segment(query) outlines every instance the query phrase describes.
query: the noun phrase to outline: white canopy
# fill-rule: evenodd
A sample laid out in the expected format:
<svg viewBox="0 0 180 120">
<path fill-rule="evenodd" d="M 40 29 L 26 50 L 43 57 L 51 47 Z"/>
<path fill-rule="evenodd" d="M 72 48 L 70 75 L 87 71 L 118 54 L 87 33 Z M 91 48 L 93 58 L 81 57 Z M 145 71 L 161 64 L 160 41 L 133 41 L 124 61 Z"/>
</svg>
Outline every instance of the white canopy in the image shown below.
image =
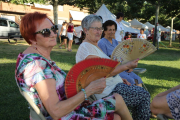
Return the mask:
<svg viewBox="0 0 180 120">
<path fill-rule="evenodd" d="M 155 26 L 148 22 L 145 22 L 147 23 L 143 23 L 148 26 L 148 29 L 153 30 L 151 29 L 155 28 Z"/>
<path fill-rule="evenodd" d="M 162 31 L 170 32 L 170 30 L 166 28 L 159 24 L 158 26 L 161 30 Z"/>
<path fill-rule="evenodd" d="M 127 22 L 123 20 L 121 22 L 126 25 L 129 26 L 131 26 L 131 23 Z"/>
<path fill-rule="evenodd" d="M 102 17 L 103 18 L 103 22 L 108 21 L 106 20 L 111 20 L 115 21 L 116 20 L 116 16 L 110 12 L 104 4 L 103 4 L 96 13 L 96 15 L 98 15 Z M 139 33 L 139 30 L 133 28 L 127 25 L 131 25 L 129 23 L 123 20 L 122 22 L 121 22 L 124 28 L 125 32 L 138 33 Z"/>
<path fill-rule="evenodd" d="M 73 20 L 77 20 L 82 21 L 84 17 L 86 17 L 88 15 L 83 12 L 75 11 L 69 10 L 70 13 L 73 19 Z"/>
<path fill-rule="evenodd" d="M 128 23 L 131 23 L 131 27 L 138 28 L 146 28 L 146 30 L 148 26 L 142 23 L 135 19 L 134 19 Z"/>
</svg>

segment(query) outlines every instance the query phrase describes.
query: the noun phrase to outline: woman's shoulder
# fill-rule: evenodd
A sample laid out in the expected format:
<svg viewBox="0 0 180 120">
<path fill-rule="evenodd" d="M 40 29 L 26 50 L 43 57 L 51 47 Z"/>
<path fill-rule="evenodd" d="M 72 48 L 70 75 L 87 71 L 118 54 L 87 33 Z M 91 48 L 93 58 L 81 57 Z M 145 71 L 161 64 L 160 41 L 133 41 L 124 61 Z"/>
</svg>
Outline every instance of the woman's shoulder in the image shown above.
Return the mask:
<svg viewBox="0 0 180 120">
<path fill-rule="evenodd" d="M 17 70 L 23 68 L 27 67 L 40 66 L 47 66 L 47 64 L 51 61 L 49 61 L 45 58 L 39 54 L 35 53 L 25 54 L 20 53 L 18 56 L 17 63 L 16 64 L 16 68 Z"/>
</svg>

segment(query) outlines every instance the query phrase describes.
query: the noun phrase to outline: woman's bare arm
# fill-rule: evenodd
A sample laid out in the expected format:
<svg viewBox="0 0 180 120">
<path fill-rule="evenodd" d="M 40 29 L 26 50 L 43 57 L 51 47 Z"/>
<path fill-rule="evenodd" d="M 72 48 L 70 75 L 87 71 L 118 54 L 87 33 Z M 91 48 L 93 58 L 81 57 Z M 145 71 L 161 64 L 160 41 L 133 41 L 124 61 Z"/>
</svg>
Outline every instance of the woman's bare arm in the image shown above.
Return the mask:
<svg viewBox="0 0 180 120">
<path fill-rule="evenodd" d="M 68 100 L 59 101 L 59 99 L 56 90 L 56 81 L 53 79 L 46 79 L 36 84 L 35 87 L 43 104 L 48 112 L 51 116 L 52 118 L 56 120 L 66 115 L 71 112 L 79 105 L 85 100 L 85 96 L 83 92 L 82 91 L 77 94 L 76 95 L 72 97 L 67 99 Z M 95 81 L 94 81 L 89 84 L 85 89 L 87 96 L 88 97 L 93 94 L 102 93 L 106 85 L 105 80 L 106 79 L 100 79 Z"/>
<path fill-rule="evenodd" d="M 110 77 L 113 76 L 114 76 L 128 69 L 136 68 L 138 63 L 139 58 L 138 60 L 137 58 L 137 60 L 131 61 L 125 64 L 121 65 L 119 65 L 111 72 Z M 86 59 L 97 58 L 101 58 L 99 57 L 94 55 L 90 55 L 86 57 Z"/>
</svg>

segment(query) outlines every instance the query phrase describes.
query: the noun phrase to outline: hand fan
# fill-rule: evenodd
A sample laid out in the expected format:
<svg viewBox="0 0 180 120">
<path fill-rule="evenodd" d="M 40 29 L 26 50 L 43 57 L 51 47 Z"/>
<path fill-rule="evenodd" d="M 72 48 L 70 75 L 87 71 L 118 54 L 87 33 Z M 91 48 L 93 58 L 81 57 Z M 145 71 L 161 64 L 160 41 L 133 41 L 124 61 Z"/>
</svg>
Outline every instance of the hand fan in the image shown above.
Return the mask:
<svg viewBox="0 0 180 120">
<path fill-rule="evenodd" d="M 111 58 L 111 59 L 121 62 L 121 64 L 124 64 L 132 60 L 134 60 L 138 58 L 141 59 L 151 54 L 156 51 L 156 50 L 155 46 L 146 40 L 135 38 L 131 38 L 133 39 L 129 39 L 122 42 L 117 46 L 116 47 L 112 53 Z"/>
<path fill-rule="evenodd" d="M 80 91 L 87 86 L 93 81 L 99 79 L 103 77 L 107 77 L 111 72 L 119 63 L 118 61 L 110 60 L 112 59 L 98 58 L 92 58 L 94 59 L 90 59 L 84 60 L 76 64 L 72 67 L 68 73 L 66 78 L 65 81 L 65 91 L 67 98 L 69 98 L 75 95 Z"/>
</svg>

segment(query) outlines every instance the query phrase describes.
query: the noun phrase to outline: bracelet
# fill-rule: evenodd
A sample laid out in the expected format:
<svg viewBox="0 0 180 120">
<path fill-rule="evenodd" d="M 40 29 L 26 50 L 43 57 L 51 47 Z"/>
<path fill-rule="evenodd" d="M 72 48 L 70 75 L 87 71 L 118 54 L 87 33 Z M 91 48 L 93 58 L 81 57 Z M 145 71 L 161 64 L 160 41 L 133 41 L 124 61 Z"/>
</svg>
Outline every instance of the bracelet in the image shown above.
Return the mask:
<svg viewBox="0 0 180 120">
<path fill-rule="evenodd" d="M 82 90 L 85 96 L 85 100 L 87 100 L 87 95 L 85 89 L 81 89 L 81 92 Z"/>
</svg>

